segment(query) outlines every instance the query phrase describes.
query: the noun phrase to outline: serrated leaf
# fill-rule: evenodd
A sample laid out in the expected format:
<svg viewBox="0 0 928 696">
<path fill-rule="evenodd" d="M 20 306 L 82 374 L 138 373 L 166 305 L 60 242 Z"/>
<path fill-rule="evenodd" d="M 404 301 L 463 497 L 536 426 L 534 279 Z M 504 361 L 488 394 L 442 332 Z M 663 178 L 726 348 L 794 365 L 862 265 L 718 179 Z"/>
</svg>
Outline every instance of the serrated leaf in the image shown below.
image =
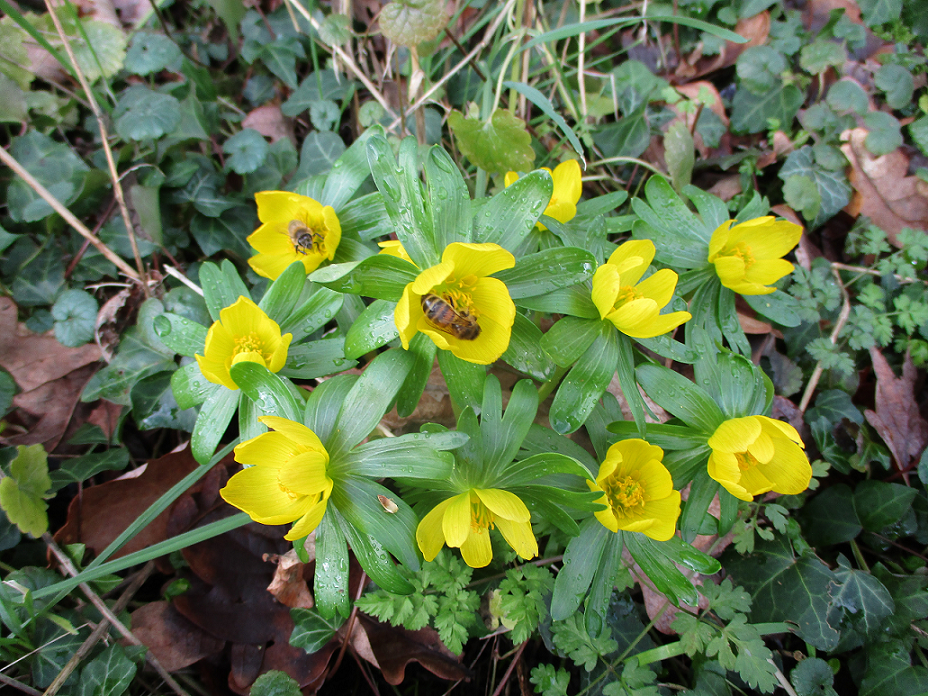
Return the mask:
<svg viewBox="0 0 928 696">
<path fill-rule="evenodd" d="M 495 111 L 489 121 L 466 117 L 459 111 L 452 111 L 448 120 L 449 125 L 462 152 L 472 163 L 491 174 L 512 171 L 528 171 L 532 169 L 535 155 L 531 145 L 531 137 L 526 128 L 525 122 L 515 116 L 505 109 L 500 108 Z"/>
<path fill-rule="evenodd" d="M 143 85 L 134 85 L 123 92 L 113 114 L 117 133 L 124 139 L 140 141 L 158 138 L 172 131 L 177 125 L 180 119 L 180 102 L 172 96 L 152 91 Z"/>
<path fill-rule="evenodd" d="M 379 22 L 382 34 L 398 45 L 412 47 L 435 38 L 445 24 L 444 8 L 446 4 L 440 0 L 393 0 L 382 8 L 379 18 Z"/>
<path fill-rule="evenodd" d="M 83 27 L 83 33 L 72 23 L 66 22 L 66 30 L 72 50 L 79 65 L 85 76 L 91 83 L 102 77 L 112 77 L 122 68 L 126 52 L 127 38 L 121 29 L 103 21 L 85 19 L 80 21 Z"/>
<path fill-rule="evenodd" d="M 47 506 L 44 499 L 51 486 L 48 470 L 47 455 L 41 444 L 29 446 L 17 446 L 17 457 L 10 463 L 10 475 L 0 480 L 0 506 L 6 514 L 8 519 L 22 531 L 39 538 L 48 528 Z"/>
<path fill-rule="evenodd" d="M 182 59 L 182 54 L 176 43 L 164 35 L 140 32 L 134 35 L 125 58 L 124 66 L 127 71 L 140 75 L 146 75 L 172 67 Z"/>
<path fill-rule="evenodd" d="M 263 164 L 268 155 L 269 147 L 264 137 L 254 129 L 246 128 L 227 139 L 223 145 L 223 152 L 227 154 L 226 166 L 239 174 L 247 174 L 255 171 Z"/>
<path fill-rule="evenodd" d="M 73 289 L 66 291 L 60 295 L 51 309 L 51 314 L 55 321 L 54 327 L 55 337 L 62 345 L 73 348 L 78 347 L 93 340 L 98 308 L 97 300 L 88 293 L 82 290 Z"/>
</svg>

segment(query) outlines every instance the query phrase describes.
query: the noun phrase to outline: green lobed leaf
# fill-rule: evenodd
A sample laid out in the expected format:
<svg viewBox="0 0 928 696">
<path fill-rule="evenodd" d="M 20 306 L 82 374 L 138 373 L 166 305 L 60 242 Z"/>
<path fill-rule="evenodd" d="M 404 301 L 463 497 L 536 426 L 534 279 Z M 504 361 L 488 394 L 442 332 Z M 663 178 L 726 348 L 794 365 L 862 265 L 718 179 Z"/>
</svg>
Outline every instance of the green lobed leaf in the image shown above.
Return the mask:
<svg viewBox="0 0 928 696">
<path fill-rule="evenodd" d="M 290 646 L 302 649 L 310 654 L 320 651 L 334 636 L 344 622 L 344 617 L 334 617 L 326 618 L 316 609 L 293 608 L 289 611 L 294 627 L 289 639 Z"/>
<path fill-rule="evenodd" d="M 78 199 L 91 169 L 67 145 L 57 142 L 36 130 L 30 130 L 24 135 L 12 139 L 9 152 L 24 168 L 56 198 L 66 207 Z M 45 218 L 53 213 L 52 207 L 22 180 L 17 177 L 10 181 L 7 190 L 8 213 L 15 222 L 34 222 Z"/>
<path fill-rule="evenodd" d="M 23 532 L 38 538 L 48 529 L 47 505 L 44 500 L 51 487 L 51 482 L 48 471 L 47 455 L 41 444 L 27 446 L 18 446 L 16 456 L 10 464 L 10 473 L 0 481 L 0 505 L 10 522 L 14 524 Z"/>
<path fill-rule="evenodd" d="M 252 685 L 248 696 L 301 696 L 301 693 L 298 682 L 287 674 L 283 672 L 275 670 L 270 670 L 260 675 Z M 309 610 L 294 609 L 293 612 Z M 291 635 L 296 632 L 297 628 L 295 624 L 294 632 Z M 298 623 L 295 618 L 294 624 Z"/>
<path fill-rule="evenodd" d="M 157 72 L 179 64 L 182 57 L 180 49 L 174 41 L 164 35 L 145 32 L 138 32 L 133 35 L 125 57 L 124 66 L 127 71 L 142 76 Z"/>
<path fill-rule="evenodd" d="M 413 47 L 422 42 L 431 41 L 437 37 L 446 22 L 444 4 L 439 0 L 394 0 L 384 5 L 380 13 L 379 22 L 382 33 L 395 44 L 408 47 Z"/>
<path fill-rule="evenodd" d="M 776 119 L 782 124 L 791 124 L 804 100 L 802 92 L 794 85 L 782 85 L 767 91 L 760 96 L 746 89 L 738 89 L 732 102 L 731 123 L 732 131 L 738 133 L 758 133 L 766 130 L 768 119 Z"/>
<path fill-rule="evenodd" d="M 903 5 L 902 0 L 859 0 L 859 5 L 865 22 L 867 26 L 872 28 L 899 19 L 901 14 Z"/>
<path fill-rule="evenodd" d="M 313 176 L 325 174 L 331 171 L 336 163 L 346 151 L 346 147 L 343 141 L 336 133 L 327 130 L 317 131 L 310 132 L 303 142 L 300 154 L 300 166 L 292 178 L 296 181 Z M 299 193 L 303 193 L 298 185 L 294 190 Z"/>
<path fill-rule="evenodd" d="M 864 122 L 869 132 L 865 139 L 865 147 L 872 153 L 878 156 L 888 154 L 903 145 L 903 137 L 901 133 L 901 126 L 898 120 L 890 114 L 879 111 L 874 111 L 867 114 L 864 118 Z"/>
<path fill-rule="evenodd" d="M 245 128 L 227 139 L 223 145 L 223 151 L 227 156 L 225 162 L 226 168 L 240 174 L 247 174 L 255 171 L 266 161 L 269 151 L 269 146 L 264 137 L 257 131 L 251 128 Z"/>
<path fill-rule="evenodd" d="M 599 128 L 593 135 L 594 142 L 606 157 L 623 157 L 637 158 L 646 150 L 650 141 L 650 124 L 643 108 L 613 122 Z"/>
<path fill-rule="evenodd" d="M 85 664 L 81 670 L 76 693 L 80 696 L 121 696 L 129 687 L 137 671 L 137 666 L 127 656 L 127 649 L 117 643 L 108 646 L 98 655 L 89 662 Z"/>
<path fill-rule="evenodd" d="M 809 223 L 813 226 L 818 226 L 844 208 L 850 200 L 851 188 L 842 170 L 835 171 L 824 168 L 815 161 L 812 146 L 805 146 L 789 154 L 778 175 L 784 182 L 794 175 L 801 175 L 808 176 L 815 184 L 821 197 L 821 208 L 815 218 Z"/>
<path fill-rule="evenodd" d="M 180 102 L 172 96 L 153 91 L 142 85 L 133 85 L 122 94 L 113 113 L 116 131 L 122 139 L 140 141 L 156 139 L 174 130 L 180 120 Z"/>
<path fill-rule="evenodd" d="M 778 51 L 770 46 L 763 45 L 747 48 L 738 58 L 736 64 L 736 72 L 743 85 L 753 93 L 760 95 L 775 88 L 781 81 L 781 76 L 787 66 L 784 56 Z"/>
<path fill-rule="evenodd" d="M 459 111 L 453 110 L 448 118 L 448 124 L 462 153 L 475 165 L 491 174 L 513 171 L 527 171 L 531 170 L 535 155 L 531 147 L 531 137 L 526 128 L 525 122 L 505 109 L 498 108 L 488 120 L 467 117 Z"/>
<path fill-rule="evenodd" d="M 50 472 L 51 491 L 56 492 L 67 485 L 82 482 L 102 472 L 125 469 L 129 461 L 129 453 L 127 449 L 121 448 L 114 448 L 98 453 L 91 453 L 65 461 L 54 471 Z"/>
<path fill-rule="evenodd" d="M 51 314 L 55 321 L 54 327 L 55 337 L 62 345 L 73 348 L 78 347 L 93 340 L 97 317 L 98 305 L 96 299 L 88 293 L 82 290 L 73 289 L 66 291 L 59 295 L 51 309 Z"/>
</svg>

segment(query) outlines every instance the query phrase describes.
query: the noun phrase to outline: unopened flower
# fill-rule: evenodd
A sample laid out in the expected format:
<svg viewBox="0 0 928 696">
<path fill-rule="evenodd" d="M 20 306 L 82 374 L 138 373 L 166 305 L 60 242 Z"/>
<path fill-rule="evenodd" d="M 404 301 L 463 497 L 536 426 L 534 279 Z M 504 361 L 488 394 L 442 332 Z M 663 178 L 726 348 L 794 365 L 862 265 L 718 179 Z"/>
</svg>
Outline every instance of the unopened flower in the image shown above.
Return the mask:
<svg viewBox="0 0 928 696">
<path fill-rule="evenodd" d="M 442 350 L 448 350 L 463 360 L 478 364 L 492 364 L 508 349 L 516 308 L 504 283 L 489 275 L 516 265 L 512 253 L 495 244 L 453 243 L 445 247 L 441 263 L 422 271 L 412 283 L 407 284 L 395 311 L 395 321 L 404 349 L 408 349 L 409 343 L 418 331 L 424 333 Z"/>
<path fill-rule="evenodd" d="M 796 224 L 766 216 L 734 225 L 731 220 L 721 225 L 714 231 L 710 240 L 708 261 L 713 264 L 723 286 L 743 295 L 760 295 L 772 293 L 777 289 L 768 286 L 792 272 L 793 264 L 781 258 L 797 245 L 802 233 L 802 227 Z"/>
<path fill-rule="evenodd" d="M 621 530 L 642 533 L 658 541 L 665 541 L 674 536 L 676 521 L 680 513 L 681 495 L 673 487 L 672 477 L 662 462 L 663 450 L 640 439 L 630 439 L 618 442 L 610 447 L 595 482 L 587 482 L 591 490 L 603 492 L 603 497 L 596 502 L 606 505 L 606 509 L 594 513 L 597 519 L 608 529 L 613 532 Z"/>
<path fill-rule="evenodd" d="M 803 450 L 804 446 L 798 432 L 789 424 L 760 415 L 725 420 L 707 441 L 712 451 L 708 461 L 708 474 L 736 498 L 749 501 L 756 495 L 770 491 L 794 495 L 802 492 L 808 487 L 812 474 L 812 469 Z"/>
<path fill-rule="evenodd" d="M 195 356 L 204 377 L 211 382 L 222 385 L 232 390 L 238 389 L 238 385 L 232 380 L 230 373 L 231 366 L 240 362 L 252 362 L 262 365 L 272 372 L 278 372 L 285 364 L 292 335 L 288 333 L 282 336 L 279 325 L 271 319 L 251 299 L 241 296 L 234 304 L 221 310 L 219 321 L 214 322 L 208 331 L 205 341 L 204 354 Z"/>
<path fill-rule="evenodd" d="M 643 281 L 639 282 L 655 256 L 655 245 L 649 240 L 630 240 L 619 246 L 606 262 L 595 271 L 592 281 L 592 299 L 600 314 L 601 319 L 610 321 L 619 331 L 633 338 L 650 338 L 664 334 L 692 318 L 690 312 L 680 311 L 663 314 L 659 313 L 672 299 L 678 277 L 674 271 L 667 269 L 658 270 Z"/>
<path fill-rule="evenodd" d="M 543 169 L 551 174 L 553 185 L 552 196 L 543 214 L 565 224 L 576 215 L 576 207 L 582 193 L 581 171 L 579 164 L 576 160 L 568 160 L 558 165 L 553 171 L 547 167 Z M 510 171 L 505 175 L 504 182 L 507 188 L 520 178 L 516 172 Z M 539 221 L 537 225 L 542 229 L 548 229 Z"/>
<path fill-rule="evenodd" d="M 307 273 L 311 273 L 324 261 L 333 259 L 341 238 L 341 230 L 338 218 L 333 208 L 322 204 L 309 197 L 283 191 L 266 191 L 255 194 L 259 219 L 263 224 L 246 239 L 258 253 L 249 259 L 249 264 L 255 272 L 264 277 L 275 279 L 288 267 L 298 260 L 302 263 Z"/>
<path fill-rule="evenodd" d="M 326 511 L 327 501 L 333 489 L 333 481 L 327 474 L 329 455 L 317 436 L 305 425 L 279 417 L 265 416 L 258 419 L 273 430 L 258 436 L 236 446 L 234 452 L 236 461 L 250 466 L 232 476 L 220 493 L 224 500 L 247 513 L 255 521 L 269 526 L 297 522 L 284 538 L 291 541 L 305 537 L 317 527 Z"/>
<path fill-rule="evenodd" d="M 528 560 L 536 556 L 538 549 L 530 521 L 530 513 L 524 502 L 513 493 L 498 489 L 472 489 L 444 501 L 431 510 L 419 523 L 416 534 L 418 545 L 427 561 L 432 561 L 444 545 L 460 548 L 465 563 L 474 568 L 486 567 L 492 559 L 492 548 L 488 530 L 497 527 L 505 539 L 521 558 Z"/>
</svg>

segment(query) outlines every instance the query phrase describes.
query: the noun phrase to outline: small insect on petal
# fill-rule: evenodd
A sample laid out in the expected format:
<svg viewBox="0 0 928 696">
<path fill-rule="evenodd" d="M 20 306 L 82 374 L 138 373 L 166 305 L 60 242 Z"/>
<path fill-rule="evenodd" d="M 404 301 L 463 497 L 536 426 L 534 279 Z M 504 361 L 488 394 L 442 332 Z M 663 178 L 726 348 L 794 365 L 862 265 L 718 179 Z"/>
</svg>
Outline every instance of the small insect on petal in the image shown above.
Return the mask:
<svg viewBox="0 0 928 696">
<path fill-rule="evenodd" d="M 388 497 L 381 494 L 378 494 L 377 498 L 385 511 L 391 514 L 395 514 L 399 509 L 397 505 L 393 500 Z"/>
</svg>

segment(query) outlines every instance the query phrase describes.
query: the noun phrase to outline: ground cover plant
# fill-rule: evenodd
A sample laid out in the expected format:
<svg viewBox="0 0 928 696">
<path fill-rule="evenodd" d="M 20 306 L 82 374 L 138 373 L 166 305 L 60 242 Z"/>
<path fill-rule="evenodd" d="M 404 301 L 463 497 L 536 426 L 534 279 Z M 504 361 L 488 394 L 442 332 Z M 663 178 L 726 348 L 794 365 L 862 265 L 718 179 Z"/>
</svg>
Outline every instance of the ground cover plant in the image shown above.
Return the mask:
<svg viewBox="0 0 928 696">
<path fill-rule="evenodd" d="M 411 694 L 918 694 L 928 692 L 928 510 L 924 368 L 928 360 L 928 100 L 924 49 L 928 20 L 915 0 L 702 1 L 632 4 L 397 0 L 387 3 L 217 0 L 189 3 L 90 0 L 41 3 L 0 0 L 0 185 L 0 684 L 26 694 L 288 694 L 338 691 Z"/>
</svg>

